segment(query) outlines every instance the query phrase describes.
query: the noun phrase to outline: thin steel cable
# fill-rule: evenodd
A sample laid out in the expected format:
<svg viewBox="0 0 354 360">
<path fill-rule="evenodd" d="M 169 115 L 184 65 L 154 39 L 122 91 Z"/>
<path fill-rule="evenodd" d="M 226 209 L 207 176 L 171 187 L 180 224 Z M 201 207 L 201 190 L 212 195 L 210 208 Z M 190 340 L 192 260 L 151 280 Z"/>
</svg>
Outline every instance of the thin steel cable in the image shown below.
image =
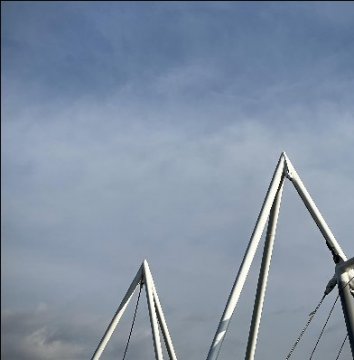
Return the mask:
<svg viewBox="0 0 354 360">
<path fill-rule="evenodd" d="M 324 325 L 323 326 L 319 336 L 313 349 L 309 359 L 310 360 L 313 358 L 313 355 L 323 334 L 326 326 L 332 313 L 337 302 L 340 296 L 340 292 L 347 286 L 348 286 L 350 282 L 354 279 L 354 275 L 342 288 L 339 288 L 339 293 L 336 298 L 327 318 Z"/>
<path fill-rule="evenodd" d="M 129 345 L 132 333 L 136 318 L 139 302 L 140 297 L 143 284 L 141 282 L 140 285 L 139 292 L 138 296 L 134 312 L 132 323 L 128 339 L 126 344 L 124 353 L 123 358 L 123 360 L 125 360 L 125 359 Z"/>
<path fill-rule="evenodd" d="M 326 326 L 331 316 L 335 306 L 339 297 L 339 295 L 338 295 L 335 300 L 329 313 L 326 320 L 324 325 L 323 326 L 319 336 L 313 349 L 309 359 L 310 360 L 312 359 L 319 342 L 324 332 Z"/>
<path fill-rule="evenodd" d="M 338 360 L 340 356 L 343 349 L 345 343 L 348 337 L 348 332 L 345 337 L 343 342 L 342 343 L 337 356 L 335 360 Z"/>
<path fill-rule="evenodd" d="M 300 341 L 305 332 L 310 324 L 314 316 L 322 304 L 326 295 L 327 294 L 324 294 L 315 309 L 309 314 L 309 318 L 306 323 L 306 324 L 302 330 L 301 331 L 298 337 L 295 342 L 290 351 L 286 357 L 285 360 L 288 360 L 292 355 L 296 347 Z"/>
</svg>

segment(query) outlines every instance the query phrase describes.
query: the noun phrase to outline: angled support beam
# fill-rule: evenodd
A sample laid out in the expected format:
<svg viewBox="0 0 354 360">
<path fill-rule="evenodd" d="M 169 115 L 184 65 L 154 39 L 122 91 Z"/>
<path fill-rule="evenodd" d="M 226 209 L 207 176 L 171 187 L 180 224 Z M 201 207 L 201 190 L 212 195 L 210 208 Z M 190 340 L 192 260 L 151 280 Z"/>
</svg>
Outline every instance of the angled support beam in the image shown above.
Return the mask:
<svg viewBox="0 0 354 360">
<path fill-rule="evenodd" d="M 144 265 L 144 270 L 146 286 L 146 295 L 148 304 L 150 319 L 151 326 L 152 330 L 154 347 L 155 355 L 156 360 L 163 360 L 163 356 L 160 338 L 159 329 L 156 312 L 155 311 L 155 305 L 153 284 L 151 274 L 146 260 L 144 260 L 143 267 Z"/>
<path fill-rule="evenodd" d="M 136 275 L 124 297 L 115 314 L 112 320 L 106 330 L 100 342 L 91 359 L 94 360 L 98 360 L 106 346 L 119 322 L 122 316 L 134 293 L 136 288 L 141 282 L 143 278 L 143 274 L 144 270 L 142 265 L 139 269 Z"/>
<path fill-rule="evenodd" d="M 251 265 L 253 260 L 266 223 L 276 195 L 284 177 L 285 163 L 284 153 L 282 154 L 279 160 L 265 198 L 261 211 L 259 215 L 247 249 L 229 297 L 223 314 L 220 321 L 208 354 L 207 360 L 214 360 L 216 359 L 221 348 L 222 343 L 230 322 L 233 313 L 237 304 Z"/>
<path fill-rule="evenodd" d="M 162 332 L 167 350 L 170 360 L 177 360 L 177 359 L 172 341 L 167 325 L 162 308 L 161 304 L 159 300 L 155 285 L 152 276 L 151 277 L 153 288 L 154 298 L 157 315 L 158 319 Z"/>
<path fill-rule="evenodd" d="M 336 265 L 336 274 L 339 293 L 341 300 L 342 308 L 347 329 L 351 351 L 354 360 L 354 257 L 345 262 L 341 262 Z"/>
<path fill-rule="evenodd" d="M 249 335 L 245 359 L 248 360 L 253 360 L 255 356 L 257 342 L 259 329 L 262 313 L 268 278 L 269 271 L 272 255 L 274 244 L 275 235 L 281 200 L 283 188 L 283 178 L 280 187 L 278 191 L 271 210 L 268 222 L 267 231 L 263 254 L 261 266 L 259 274 L 257 289 Z"/>
<path fill-rule="evenodd" d="M 347 260 L 344 253 L 308 192 L 286 154 L 283 152 L 280 157 L 267 193 L 248 246 L 231 291 L 223 314 L 219 324 L 206 360 L 216 360 L 220 351 L 221 347 L 233 313 L 236 307 L 243 287 L 266 223 L 268 216 L 270 215 L 270 219 L 261 272 L 265 273 L 259 277 L 256 300 L 250 332 L 246 355 L 246 360 L 252 360 L 254 357 L 260 320 L 266 287 L 269 265 L 271 257 L 273 237 L 272 232 L 273 227 L 275 232 L 277 214 L 280 209 L 276 210 L 278 201 L 280 202 L 280 196 L 275 200 L 277 194 L 280 195 L 284 177 L 287 177 L 293 184 L 313 219 L 323 235 L 336 263 Z M 274 202 L 274 212 L 270 213 Z"/>
<path fill-rule="evenodd" d="M 333 234 L 307 190 L 289 159 L 284 152 L 283 154 L 285 159 L 287 170 L 287 176 L 294 186 L 312 217 L 321 232 L 332 252 L 337 258 L 335 261 L 339 262 L 341 260 L 345 261 L 348 260 Z"/>
<path fill-rule="evenodd" d="M 156 360 L 163 360 L 163 354 L 161 344 L 159 323 L 161 328 L 161 329 L 170 360 L 177 360 L 171 337 L 170 336 L 167 325 L 157 293 L 153 278 L 148 264 L 146 260 L 144 260 L 128 290 L 124 297 L 100 342 L 91 359 L 92 360 L 97 360 L 99 359 L 118 324 L 127 306 L 137 287 L 141 284 L 145 285 L 147 299 L 149 311 L 150 322 L 152 330 L 154 348 Z"/>
</svg>

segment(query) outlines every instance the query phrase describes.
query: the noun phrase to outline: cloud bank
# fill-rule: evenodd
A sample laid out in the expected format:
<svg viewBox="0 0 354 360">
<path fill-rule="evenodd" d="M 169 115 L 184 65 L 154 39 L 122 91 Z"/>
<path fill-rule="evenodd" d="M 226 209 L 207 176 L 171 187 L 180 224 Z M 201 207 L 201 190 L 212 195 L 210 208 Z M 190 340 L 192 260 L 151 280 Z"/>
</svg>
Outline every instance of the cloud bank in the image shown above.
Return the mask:
<svg viewBox="0 0 354 360">
<path fill-rule="evenodd" d="M 90 357 L 142 260 L 148 258 L 179 358 L 200 359 L 206 355 L 280 153 L 286 151 L 348 256 L 352 255 L 351 218 L 352 212 L 354 123 L 353 118 L 353 41 L 351 5 L 307 4 L 277 5 L 270 3 L 251 6 L 244 3 L 166 4 L 109 3 L 31 4 L 8 3 L 3 5 L 3 103 L 2 166 L 3 174 L 2 357 L 12 359 L 86 359 Z M 319 233 L 291 185 L 286 183 L 267 298 L 257 354 L 261 359 L 273 359 L 286 354 L 308 314 L 314 307 L 334 270 L 331 257 Z M 220 356 L 224 358 L 243 356 L 260 258 L 258 254 Z M 154 359 L 146 306 L 143 299 L 128 356 L 132 358 Z M 343 317 L 338 306 L 317 355 L 325 360 L 334 358 L 345 333 Z M 130 309 L 103 358 L 114 358 L 123 352 L 132 314 Z M 325 305 L 308 339 L 297 352 L 298 359 L 306 357 L 331 305 L 332 297 Z M 347 345 L 342 358 L 350 355 Z"/>
</svg>

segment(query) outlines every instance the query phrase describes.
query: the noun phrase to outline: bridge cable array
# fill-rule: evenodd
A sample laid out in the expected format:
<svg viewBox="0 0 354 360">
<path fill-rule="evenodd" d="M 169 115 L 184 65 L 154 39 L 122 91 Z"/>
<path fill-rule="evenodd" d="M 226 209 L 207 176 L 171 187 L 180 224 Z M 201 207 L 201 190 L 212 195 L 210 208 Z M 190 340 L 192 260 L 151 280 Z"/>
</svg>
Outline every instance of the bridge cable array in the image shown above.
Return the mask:
<svg viewBox="0 0 354 360">
<path fill-rule="evenodd" d="M 324 294 L 315 309 L 309 314 L 309 318 L 306 323 L 306 324 L 300 333 L 294 344 L 285 359 L 286 360 L 290 359 L 296 347 L 300 341 L 314 317 L 316 313 L 321 306 L 325 298 L 326 294 Z"/>
<path fill-rule="evenodd" d="M 347 287 L 354 278 L 354 276 L 341 288 L 339 288 L 339 292 L 330 310 L 327 318 L 324 325 L 323 326 L 319 336 L 313 349 L 309 360 L 312 360 L 314 354 L 320 340 L 324 332 L 326 326 L 333 312 L 335 306 L 340 296 L 340 292 L 343 291 L 344 288 Z M 337 355 L 337 359 L 339 357 L 345 342 L 348 335 L 347 333 L 347 335 L 341 346 L 340 351 L 339 349 L 339 354 Z"/>
<path fill-rule="evenodd" d="M 321 306 L 325 298 L 328 293 L 325 292 L 320 301 L 314 310 L 309 314 L 309 318 L 306 323 L 288 354 L 285 359 L 286 360 L 290 359 L 294 351 L 307 329 L 314 317 L 316 313 Z M 330 310 L 324 325 L 323 326 L 317 340 L 315 345 L 311 353 L 309 360 L 312 360 L 314 354 L 316 350 L 320 340 L 323 334 L 329 320 L 333 312 L 335 306 L 339 298 L 341 292 L 354 278 L 353 276 L 340 290 L 339 288 L 339 293 L 336 298 Z M 336 360 L 338 360 L 348 336 L 346 333 L 346 336 L 340 347 Z"/>
<path fill-rule="evenodd" d="M 311 353 L 309 360 L 312 360 L 314 354 L 316 350 L 320 340 L 323 334 L 327 324 L 333 312 L 335 306 L 339 298 L 339 294 L 338 294 L 330 310 L 326 320 L 321 330 L 320 335 L 319 335 L 315 345 Z"/>
</svg>

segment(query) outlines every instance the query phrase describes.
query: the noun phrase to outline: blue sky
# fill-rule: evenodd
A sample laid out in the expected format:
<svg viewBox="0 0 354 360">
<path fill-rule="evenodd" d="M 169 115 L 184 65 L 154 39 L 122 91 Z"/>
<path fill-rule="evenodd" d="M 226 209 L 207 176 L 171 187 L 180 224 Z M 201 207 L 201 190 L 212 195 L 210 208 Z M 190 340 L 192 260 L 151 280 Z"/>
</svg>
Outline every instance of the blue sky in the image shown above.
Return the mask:
<svg viewBox="0 0 354 360">
<path fill-rule="evenodd" d="M 179 358 L 198 359 L 205 357 L 240 263 L 274 168 L 281 151 L 286 151 L 348 256 L 353 254 L 352 240 L 354 135 L 354 7 L 352 3 L 328 2 L 319 3 L 145 2 L 2 2 L 2 220 L 2 357 L 14 359 L 86 359 L 90 356 L 141 262 L 147 257 L 153 273 Z M 257 356 L 266 360 L 284 356 L 333 272 L 333 264 L 321 237 L 291 186 L 286 184 L 269 289 Z M 257 258 L 221 354 L 224 359 L 243 356 L 259 259 Z M 131 358 L 153 359 L 152 343 L 147 320 L 146 305 L 142 305 L 130 351 Z M 333 358 L 344 336 L 343 318 L 338 307 L 329 329 L 329 334 L 318 350 L 318 356 L 325 360 Z M 116 358 L 122 352 L 129 325 L 129 313 L 105 354 L 105 359 Z M 312 335 L 297 353 L 299 359 L 307 355 L 322 324 L 320 318 L 312 330 Z M 315 285 L 306 280 L 310 271 Z M 278 347 L 270 346 L 276 336 Z M 349 354 L 348 343 L 343 358 Z"/>
</svg>

